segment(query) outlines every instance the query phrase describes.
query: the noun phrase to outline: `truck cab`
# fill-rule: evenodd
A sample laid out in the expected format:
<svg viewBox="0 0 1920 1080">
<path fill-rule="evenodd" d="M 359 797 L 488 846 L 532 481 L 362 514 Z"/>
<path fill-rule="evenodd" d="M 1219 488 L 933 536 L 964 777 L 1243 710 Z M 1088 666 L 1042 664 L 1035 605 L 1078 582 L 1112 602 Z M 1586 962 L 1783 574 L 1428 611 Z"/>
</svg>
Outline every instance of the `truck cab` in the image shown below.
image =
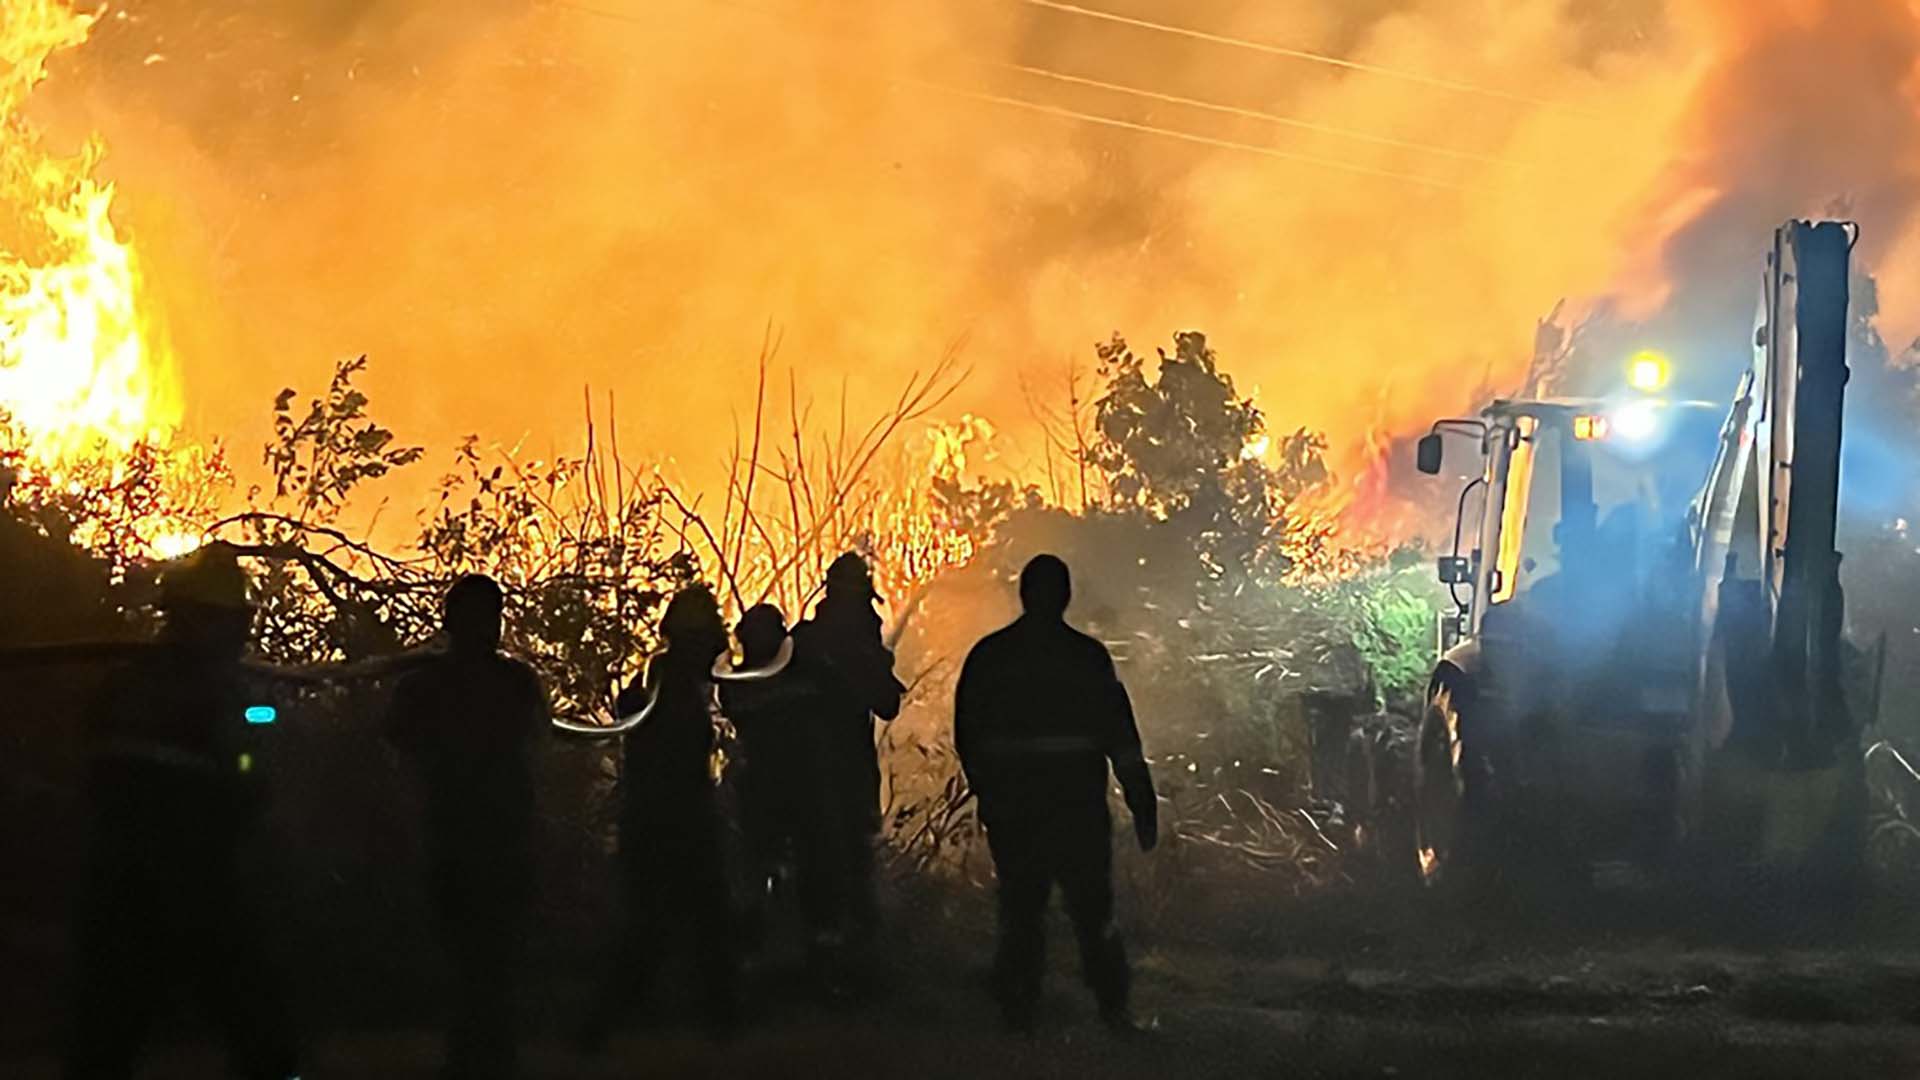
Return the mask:
<svg viewBox="0 0 1920 1080">
<path fill-rule="evenodd" d="M 1419 446 L 1419 466 L 1430 474 L 1443 472 L 1448 440 L 1477 453 L 1458 495 L 1454 545 L 1437 567 L 1455 602 L 1439 619 L 1439 651 L 1416 761 L 1420 871 L 1434 878 L 1472 842 L 1463 833 L 1478 827 L 1483 848 L 1493 834 L 1543 856 L 1577 835 L 1586 851 L 1653 847 L 1671 838 L 1672 829 L 1647 827 L 1650 821 L 1675 822 L 1692 702 L 1691 534 L 1700 486 L 1712 466 L 1723 416 L 1717 407 L 1631 390 L 1609 399 L 1496 400 L 1475 419 L 1441 421 Z"/>
<path fill-rule="evenodd" d="M 1489 615 L 1509 608 L 1530 610 L 1542 618 L 1588 624 L 1614 622 L 1685 538 L 1688 516 L 1713 458 L 1721 417 L 1714 405 L 1646 396 L 1611 400 L 1497 400 L 1476 420 L 1443 420 L 1420 446 L 1422 472 L 1441 472 L 1444 434 L 1461 433 L 1478 441 L 1477 474 L 1460 490 L 1454 549 L 1439 560 L 1438 575 L 1451 589 L 1455 607 L 1440 620 L 1441 653 L 1478 636 Z"/>
</svg>

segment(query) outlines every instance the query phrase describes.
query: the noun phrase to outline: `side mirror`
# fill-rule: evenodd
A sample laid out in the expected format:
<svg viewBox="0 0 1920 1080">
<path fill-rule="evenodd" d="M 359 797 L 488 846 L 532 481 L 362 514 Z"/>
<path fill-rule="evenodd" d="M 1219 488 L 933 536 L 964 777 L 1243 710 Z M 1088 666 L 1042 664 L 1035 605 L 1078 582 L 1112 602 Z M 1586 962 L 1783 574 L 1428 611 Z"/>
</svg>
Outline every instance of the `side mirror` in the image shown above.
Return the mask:
<svg viewBox="0 0 1920 1080">
<path fill-rule="evenodd" d="M 1436 475 L 1440 470 L 1443 454 L 1442 436 L 1436 431 L 1421 438 L 1418 442 L 1416 450 L 1416 465 L 1421 474 Z"/>
<path fill-rule="evenodd" d="M 1450 585 L 1471 583 L 1472 578 L 1471 560 L 1462 556 L 1440 556 L 1437 560 L 1437 577 L 1441 583 Z"/>
</svg>

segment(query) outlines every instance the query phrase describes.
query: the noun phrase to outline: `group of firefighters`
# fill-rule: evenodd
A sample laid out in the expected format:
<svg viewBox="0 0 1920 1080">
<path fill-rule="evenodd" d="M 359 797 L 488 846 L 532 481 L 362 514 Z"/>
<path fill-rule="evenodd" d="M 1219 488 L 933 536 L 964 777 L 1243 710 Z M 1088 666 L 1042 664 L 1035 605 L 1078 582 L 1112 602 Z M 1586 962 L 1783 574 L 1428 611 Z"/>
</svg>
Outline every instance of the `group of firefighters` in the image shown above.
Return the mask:
<svg viewBox="0 0 1920 1080">
<path fill-rule="evenodd" d="M 705 1019 L 723 1037 L 740 1021 L 739 950 L 764 936 L 769 880 L 789 880 L 808 931 L 811 963 L 829 989 L 844 988 L 880 921 L 874 852 L 882 821 L 874 723 L 897 716 L 905 689 L 894 675 L 870 571 L 857 554 L 833 562 L 813 617 L 791 628 L 770 604 L 747 609 L 729 633 L 712 592 L 694 585 L 670 599 L 658 629 L 666 647 L 616 699 L 625 739 L 619 850 L 627 918 L 581 1040 L 598 1048 L 651 985 L 672 939 L 693 945 Z M 244 837 L 264 798 L 247 733 L 274 716 L 256 692 L 267 671 L 244 660 L 253 618 L 246 575 L 231 547 L 206 546 L 161 577 L 161 635 L 111 673 L 87 722 L 92 851 L 78 930 L 79 995 L 67 1070 L 74 1077 L 129 1076 L 148 1026 L 184 975 L 224 1025 L 237 1073 L 263 1077 L 295 1076 L 298 1056 L 284 993 L 263 953 L 264 931 L 242 883 Z M 1143 851 L 1157 839 L 1155 797 L 1128 698 L 1105 648 L 1064 621 L 1072 589 L 1066 564 L 1043 554 L 1020 574 L 1021 617 L 975 646 L 957 683 L 953 734 L 999 878 L 1000 941 L 994 965 L 994 992 L 1009 1028 L 1030 1032 L 1042 978 L 1044 910 L 1057 883 L 1076 929 L 1085 974 L 1108 1024 L 1129 1028 L 1127 959 L 1113 924 L 1108 770 L 1119 782 Z M 382 670 L 397 673 L 384 732 L 415 768 L 425 798 L 428 882 L 452 976 L 446 1076 L 511 1075 L 515 1060 L 513 985 L 535 891 L 533 746 L 551 727 L 546 696 L 532 668 L 502 653 L 504 594 L 495 581 L 477 574 L 457 580 L 444 596 L 443 645 Z M 734 760 L 751 889 L 736 898 L 725 858 L 725 821 L 713 772 L 716 704 L 740 736 Z"/>
</svg>

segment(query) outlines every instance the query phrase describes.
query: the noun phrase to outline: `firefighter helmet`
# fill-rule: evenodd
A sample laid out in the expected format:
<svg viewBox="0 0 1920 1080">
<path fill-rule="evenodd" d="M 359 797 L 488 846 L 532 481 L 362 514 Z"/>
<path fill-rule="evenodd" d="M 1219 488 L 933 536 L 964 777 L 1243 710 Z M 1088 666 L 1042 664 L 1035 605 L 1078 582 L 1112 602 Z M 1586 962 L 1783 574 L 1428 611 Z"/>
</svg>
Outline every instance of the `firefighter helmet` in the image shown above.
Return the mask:
<svg viewBox="0 0 1920 1080">
<path fill-rule="evenodd" d="M 248 578 L 238 561 L 238 552 L 231 544 L 216 540 L 169 564 L 159 576 L 159 596 L 162 607 L 174 607 L 188 605 L 239 610 L 251 609 Z"/>
<path fill-rule="evenodd" d="M 828 567 L 825 579 L 828 593 L 843 593 L 874 601 L 882 600 L 873 583 L 871 570 L 866 560 L 858 553 L 850 551 L 837 556 Z"/>
<path fill-rule="evenodd" d="M 661 633 L 670 643 L 688 646 L 717 642 L 724 648 L 726 628 L 720 614 L 718 604 L 710 588 L 703 584 L 695 584 L 681 590 L 669 601 L 661 621 Z"/>
</svg>

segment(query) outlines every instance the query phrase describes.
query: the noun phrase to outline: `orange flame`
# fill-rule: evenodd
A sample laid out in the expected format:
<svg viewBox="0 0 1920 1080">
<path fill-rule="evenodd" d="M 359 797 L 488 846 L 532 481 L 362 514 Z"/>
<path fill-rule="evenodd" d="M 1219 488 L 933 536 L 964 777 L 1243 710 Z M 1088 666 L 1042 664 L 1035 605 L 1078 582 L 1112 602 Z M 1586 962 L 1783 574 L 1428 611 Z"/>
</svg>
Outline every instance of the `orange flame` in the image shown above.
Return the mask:
<svg viewBox="0 0 1920 1080">
<path fill-rule="evenodd" d="M 0 407 L 26 435 L 28 455 L 45 466 L 103 447 L 121 452 L 169 430 L 180 418 L 172 383 L 170 350 L 147 310 L 142 272 L 136 253 L 118 234 L 110 218 L 114 189 L 91 175 L 103 149 L 96 139 L 71 159 L 50 155 L 19 111 L 34 86 L 44 78 L 47 56 L 85 41 L 94 19 L 74 12 L 61 0 L 8 0 L 6 22 L 0 25 L 0 258 Z"/>
</svg>

